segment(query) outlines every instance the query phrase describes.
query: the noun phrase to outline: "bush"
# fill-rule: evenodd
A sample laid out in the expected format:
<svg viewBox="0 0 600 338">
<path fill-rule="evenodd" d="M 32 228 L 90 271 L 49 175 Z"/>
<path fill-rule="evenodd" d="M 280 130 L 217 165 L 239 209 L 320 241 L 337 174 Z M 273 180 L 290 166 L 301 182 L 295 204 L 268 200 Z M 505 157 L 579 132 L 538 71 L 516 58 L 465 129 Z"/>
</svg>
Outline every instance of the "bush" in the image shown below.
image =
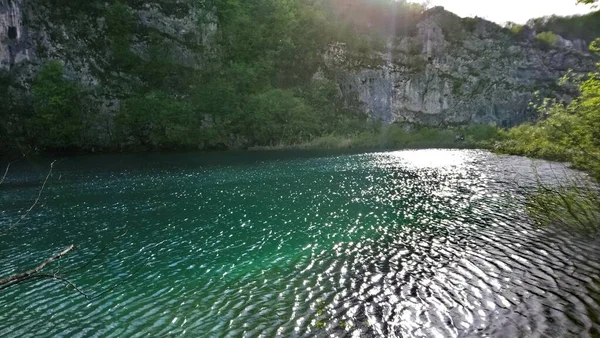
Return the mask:
<svg viewBox="0 0 600 338">
<path fill-rule="evenodd" d="M 570 162 L 575 167 L 589 172 L 595 179 L 600 180 L 600 73 L 596 72 L 589 75 L 587 80 L 580 82 L 579 87 L 580 96 L 567 104 L 553 100 L 545 100 L 543 104 L 537 107 L 540 114 L 540 120 L 535 124 L 528 124 L 519 126 L 504 133 L 505 140 L 497 145 L 497 149 L 502 152 Z"/>
<path fill-rule="evenodd" d="M 555 33 L 548 31 L 540 33 L 536 36 L 537 40 L 546 44 L 550 46 L 552 46 L 556 45 L 558 41 L 558 37 Z"/>
<path fill-rule="evenodd" d="M 114 60 L 116 66 L 124 70 L 128 70 L 134 68 L 137 64 L 137 58 L 131 50 L 130 46 L 135 26 L 135 19 L 134 14 L 130 7 L 120 2 L 116 2 L 107 8 L 104 16 L 106 20 L 107 35 Z"/>
<path fill-rule="evenodd" d="M 600 230 L 600 196 L 597 191 L 587 185 L 581 185 L 581 182 L 574 181 L 565 186 L 554 188 L 547 187 L 540 183 L 540 188 L 528 197 L 526 201 L 527 210 L 529 214 L 536 223 L 541 226 L 555 226 L 567 231 L 589 235 L 596 235 Z"/>
<path fill-rule="evenodd" d="M 82 141 L 85 92 L 73 81 L 65 79 L 62 65 L 57 61 L 50 61 L 42 66 L 32 86 L 34 115 L 31 120 L 31 124 L 34 136 L 34 143 L 44 148 L 55 149 L 68 149 L 82 146 Z"/>
<path fill-rule="evenodd" d="M 512 33 L 516 35 L 520 35 L 524 29 L 525 26 L 523 25 L 512 22 L 508 22 L 506 25 L 506 29 L 507 27 Z"/>
<path fill-rule="evenodd" d="M 289 90 L 276 89 L 272 89 L 265 92 L 254 95 L 249 98 L 246 115 L 242 120 L 243 125 L 241 127 L 243 134 L 247 136 L 257 145 L 269 145 L 276 144 L 283 141 L 294 142 L 298 142 L 308 139 L 313 135 L 318 133 L 320 127 L 318 115 L 303 99 L 296 97 L 293 91 Z"/>
<path fill-rule="evenodd" d="M 151 148 L 174 147 L 192 147 L 200 144 L 201 135 L 200 124 L 197 117 L 193 112 L 190 105 L 186 102 L 178 99 L 160 91 L 154 91 L 143 95 L 135 96 L 124 101 L 123 106 L 117 117 L 117 121 L 120 131 L 122 141 L 130 137 L 135 144 Z"/>
</svg>

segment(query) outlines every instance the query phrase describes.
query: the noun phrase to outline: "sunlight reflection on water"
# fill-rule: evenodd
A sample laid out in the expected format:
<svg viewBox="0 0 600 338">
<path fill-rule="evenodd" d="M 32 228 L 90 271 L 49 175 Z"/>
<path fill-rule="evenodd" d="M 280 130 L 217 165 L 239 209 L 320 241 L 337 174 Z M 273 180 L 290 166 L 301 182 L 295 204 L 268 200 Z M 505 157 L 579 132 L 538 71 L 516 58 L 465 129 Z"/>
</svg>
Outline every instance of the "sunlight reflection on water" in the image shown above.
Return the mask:
<svg viewBox="0 0 600 338">
<path fill-rule="evenodd" d="M 133 167 L 105 169 L 67 162 L 58 167 L 40 206 L 19 231 L 0 239 L 1 277 L 68 243 L 82 248 L 53 268 L 60 273 L 72 269 L 101 253 L 87 271 L 69 276 L 87 291 L 119 280 L 140 263 L 147 264 L 131 281 L 92 303 L 60 286 L 51 283 L 33 284 L 0 292 L 0 336 L 223 336 L 440 337 L 595 336 L 599 333 L 600 285 L 599 241 L 532 226 L 521 201 L 539 180 L 530 160 L 469 150 L 417 150 L 323 157 L 277 157 L 246 163 L 198 163 L 187 157 L 159 161 L 171 165 L 165 168 L 135 159 Z M 37 191 L 24 175 L 4 187 L 0 196 L 1 224 L 24 208 Z M 536 173 L 549 182 L 557 181 L 554 168 L 572 175 L 563 165 L 542 162 Z"/>
<path fill-rule="evenodd" d="M 396 158 L 400 159 L 399 164 L 413 168 L 423 169 L 424 168 L 443 168 L 460 166 L 474 157 L 473 153 L 461 151 L 453 151 L 433 149 L 425 152 L 420 150 L 406 151 L 399 151 L 386 154 L 386 156 L 396 157 Z"/>
</svg>

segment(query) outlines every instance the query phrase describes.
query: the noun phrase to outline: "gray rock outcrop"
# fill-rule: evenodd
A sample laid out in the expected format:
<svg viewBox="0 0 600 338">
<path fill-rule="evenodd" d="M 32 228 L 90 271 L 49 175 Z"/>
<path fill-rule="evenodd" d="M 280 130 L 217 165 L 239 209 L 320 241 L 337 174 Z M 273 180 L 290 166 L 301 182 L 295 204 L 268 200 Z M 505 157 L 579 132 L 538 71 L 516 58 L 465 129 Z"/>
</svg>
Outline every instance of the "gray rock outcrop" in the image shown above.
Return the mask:
<svg viewBox="0 0 600 338">
<path fill-rule="evenodd" d="M 24 5 L 23 0 L 0 0 L 0 70 L 8 70 L 17 64 L 30 60 L 31 56 L 31 52 L 29 46 L 29 39 L 27 27 L 24 21 L 23 12 Z"/>
<path fill-rule="evenodd" d="M 482 19 L 462 19 L 439 6 L 426 12 L 414 31 L 401 36 L 389 36 L 382 47 L 358 58 L 342 44 L 333 45 L 323 58 L 324 62 L 318 77 L 335 79 L 348 102 L 358 102 L 361 109 L 372 117 L 389 123 L 404 122 L 434 125 L 481 123 L 510 126 L 532 119 L 533 112 L 529 104 L 538 90 L 542 95 L 557 92 L 557 80 L 570 69 L 583 74 L 593 70 L 596 60 L 588 53 L 585 40 L 570 41 L 558 36 L 558 43 L 551 46 L 535 39 L 537 33 L 528 28 L 519 34 Z M 58 59 L 63 63 L 67 75 L 93 91 L 107 121 L 118 107 L 119 95 L 128 92 L 121 79 L 136 81 L 126 70 L 116 68 L 109 62 L 111 55 L 110 41 L 106 36 L 106 17 L 81 14 L 74 18 L 68 10 L 40 0 L 0 0 L 0 71 L 15 73 L 14 79 L 25 89 L 39 66 L 49 59 Z M 191 69 L 199 69 L 220 57 L 214 42 L 218 32 L 218 20 L 213 9 L 198 8 L 198 2 L 176 0 L 172 2 L 146 2 L 132 10 L 139 25 L 168 41 L 171 60 Z M 148 58 L 148 41 L 136 34 L 128 48 L 142 59 Z M 107 4 L 96 3 L 90 9 L 102 14 Z"/>
<path fill-rule="evenodd" d="M 385 47 L 372 56 L 376 61 L 361 62 L 359 66 L 348 66 L 348 54 L 343 45 L 334 46 L 327 57 L 328 70 L 335 75 L 345 96 L 349 98 L 357 98 L 366 113 L 389 123 L 402 122 L 436 125 L 475 123 L 493 124 L 508 127 L 531 119 L 534 114 L 530 106 L 536 90 L 546 95 L 557 91 L 557 80 L 570 69 L 579 73 L 585 73 L 594 69 L 595 59 L 588 53 L 585 42 L 566 40 L 560 37 L 555 45 L 551 46 L 535 39 L 535 32 L 517 35 L 509 30 L 482 19 L 463 19 L 438 7 L 429 10 L 418 25 L 416 34 L 402 37 L 390 36 Z"/>
</svg>

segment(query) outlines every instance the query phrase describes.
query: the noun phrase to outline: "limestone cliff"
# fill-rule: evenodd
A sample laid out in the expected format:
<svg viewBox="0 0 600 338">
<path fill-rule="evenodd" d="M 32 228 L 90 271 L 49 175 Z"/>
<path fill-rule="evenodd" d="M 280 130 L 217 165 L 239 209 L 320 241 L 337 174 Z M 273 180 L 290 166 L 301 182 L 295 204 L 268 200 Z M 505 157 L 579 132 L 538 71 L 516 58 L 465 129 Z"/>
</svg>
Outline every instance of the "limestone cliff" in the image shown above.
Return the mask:
<svg viewBox="0 0 600 338">
<path fill-rule="evenodd" d="M 9 69 L 15 65 L 30 59 L 30 48 L 28 48 L 28 34 L 27 27 L 24 21 L 22 9 L 24 8 L 23 4 L 23 0 L 0 0 L 0 69 Z"/>
<path fill-rule="evenodd" d="M 571 41 L 559 37 L 554 46 L 536 40 L 536 32 L 526 28 L 518 34 L 483 19 L 462 19 L 438 6 L 427 11 L 414 34 L 402 37 L 390 36 L 384 48 L 374 53 L 374 57 L 366 62 L 349 64 L 347 52 L 342 44 L 332 48 L 327 58 L 329 71 L 337 77 L 344 96 L 358 98 L 366 112 L 387 122 L 408 122 L 435 125 L 474 123 L 496 124 L 500 126 L 511 126 L 532 118 L 532 112 L 529 104 L 538 90 L 543 94 L 557 94 L 557 80 L 570 69 L 576 72 L 585 73 L 594 69 L 594 59 L 587 51 L 587 42 L 579 40 Z"/>
<path fill-rule="evenodd" d="M 530 119 L 532 114 L 529 104 L 535 92 L 550 93 L 556 89 L 556 81 L 569 69 L 582 73 L 594 70 L 595 59 L 586 51 L 586 41 L 572 41 L 560 38 L 554 45 L 548 45 L 535 39 L 536 32 L 526 29 L 518 34 L 483 19 L 462 19 L 438 7 L 426 11 L 414 31 L 400 36 L 389 36 L 380 50 L 370 51 L 367 60 L 357 61 L 343 44 L 333 45 L 323 59 L 322 74 L 338 81 L 341 93 L 348 99 L 357 99 L 363 110 L 371 116 L 387 122 L 409 122 L 436 125 L 471 123 L 486 123 L 508 126 Z M 115 66 L 114 59 L 122 33 L 117 29 L 121 13 L 113 13 L 118 18 L 107 17 L 106 3 L 94 1 L 83 5 L 62 0 L 55 3 L 40 0 L 0 0 L 0 71 L 11 75 L 11 90 L 25 90 L 39 66 L 48 60 L 57 59 L 63 63 L 67 76 L 78 81 L 93 92 L 98 105 L 103 107 L 100 124 L 110 124 L 112 114 L 118 107 L 119 99 L 128 89 L 125 81 L 142 81 L 125 66 Z M 180 0 L 173 1 L 158 0 L 139 3 L 131 8 L 131 13 L 138 26 L 138 31 L 126 38 L 127 50 L 143 60 L 154 57 L 149 41 L 158 38 L 169 43 L 162 50 L 170 54 L 172 60 L 189 69 L 199 69 L 218 61 L 219 55 L 213 44 L 219 28 L 214 8 L 205 8 L 200 1 Z M 78 6 L 86 10 L 72 10 Z"/>
<path fill-rule="evenodd" d="M 83 142 L 94 145 L 105 146 L 110 144 L 114 129 L 114 119 L 123 98 L 130 93 L 132 87 L 144 83 L 145 79 L 140 76 L 146 69 L 154 66 L 151 61 L 158 55 L 184 70 L 201 68 L 215 59 L 217 53 L 211 48 L 217 29 L 217 24 L 214 10 L 205 10 L 201 2 L 193 0 L 169 0 L 118 2 L 91 1 L 0 0 L 0 102 L 0 109 L 10 111 L 5 118 L 11 128 L 22 129 L 24 124 L 17 115 L 31 111 L 31 89 L 32 83 L 41 66 L 51 60 L 58 60 L 64 68 L 65 76 L 70 80 L 78 82 L 88 95 L 87 102 L 93 109 L 81 108 L 83 112 L 94 111 L 82 121 L 89 127 Z"/>
<path fill-rule="evenodd" d="M 137 27 L 135 32 L 124 32 L 113 28 L 122 18 L 125 13 L 111 13 L 111 4 L 98 1 L 80 2 L 61 1 L 51 2 L 43 0 L 0 0 L 0 71 L 15 73 L 21 79 L 26 74 L 31 76 L 39 66 L 48 60 L 59 60 L 64 66 L 69 77 L 76 79 L 88 88 L 95 88 L 102 84 L 107 89 L 118 87 L 119 78 L 129 76 L 127 69 L 117 70 L 114 64 L 114 41 L 120 39 L 122 34 L 132 34 L 127 40 L 127 49 L 143 59 L 149 58 L 148 46 L 151 39 L 161 39 L 174 61 L 185 67 L 197 69 L 214 57 L 214 51 L 210 50 L 211 42 L 216 33 L 217 27 L 214 11 L 206 10 L 194 0 L 180 0 L 168 1 L 162 0 L 138 2 L 136 6 L 124 6 L 135 22 Z M 109 18 L 110 14 L 117 18 Z"/>
</svg>

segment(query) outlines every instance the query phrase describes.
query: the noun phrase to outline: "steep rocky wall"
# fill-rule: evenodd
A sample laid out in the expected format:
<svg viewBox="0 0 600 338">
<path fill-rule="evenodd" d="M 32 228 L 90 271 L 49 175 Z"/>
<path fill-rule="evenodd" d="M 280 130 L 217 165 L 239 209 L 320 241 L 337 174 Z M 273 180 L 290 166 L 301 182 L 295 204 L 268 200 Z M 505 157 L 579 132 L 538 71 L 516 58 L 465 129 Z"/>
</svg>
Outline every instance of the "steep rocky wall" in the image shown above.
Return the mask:
<svg viewBox="0 0 600 338">
<path fill-rule="evenodd" d="M 46 61 L 54 59 L 61 61 L 70 77 L 78 79 L 86 87 L 92 88 L 101 84 L 114 70 L 114 66 L 111 62 L 111 37 L 107 33 L 108 24 L 106 16 L 110 3 L 96 0 L 92 0 L 84 4 L 71 4 L 67 1 L 54 2 L 45 0 L 0 0 L 0 71 L 20 71 L 20 66 L 32 64 L 35 68 Z M 216 17 L 211 10 L 204 10 L 195 0 L 157 0 L 140 2 L 138 7 L 131 7 L 138 31 L 143 31 L 147 34 L 134 34 L 129 48 L 137 55 L 145 59 L 149 43 L 147 32 L 153 33 L 164 41 L 175 62 L 190 68 L 200 68 L 209 57 L 214 57 L 214 51 L 209 48 L 217 30 Z"/>
<path fill-rule="evenodd" d="M 594 69 L 595 60 L 587 51 L 585 41 L 570 41 L 560 37 L 554 46 L 545 45 L 535 39 L 535 32 L 526 29 L 518 35 L 489 21 L 478 19 L 462 19 L 438 7 L 426 12 L 414 31 L 404 36 L 390 36 L 381 50 L 373 50 L 368 60 L 356 64 L 343 44 L 334 45 L 324 58 L 323 71 L 324 76 L 336 79 L 344 96 L 353 102 L 358 101 L 362 110 L 375 118 L 388 122 L 407 122 L 434 125 L 473 123 L 485 123 L 509 126 L 531 119 L 534 114 L 529 104 L 537 90 L 544 95 L 557 93 L 556 81 L 569 69 L 584 73 Z M 78 81 L 92 92 L 101 111 L 99 125 L 110 125 L 111 117 L 128 88 L 126 84 L 140 82 L 135 74 L 114 66 L 111 36 L 107 36 L 107 2 L 92 0 L 84 5 L 59 5 L 46 0 L 0 0 L 0 71 L 8 71 L 20 90 L 26 90 L 38 67 L 48 60 L 60 60 L 65 67 L 67 76 Z M 141 3 L 132 9 L 138 30 L 133 34 L 129 48 L 141 61 L 149 58 L 150 35 L 158 36 L 165 42 L 162 46 L 175 62 L 191 70 L 200 69 L 220 58 L 214 42 L 218 32 L 217 18 L 213 8 L 203 8 L 200 2 L 191 0 L 155 0 Z M 111 132 L 98 132 L 107 136 Z"/>
<path fill-rule="evenodd" d="M 385 48 L 375 53 L 375 66 L 364 65 L 348 67 L 344 46 L 337 46 L 331 50 L 327 58 L 329 71 L 335 75 L 345 96 L 358 99 L 364 111 L 387 122 L 405 122 L 438 125 L 472 123 L 495 124 L 501 126 L 511 126 L 531 119 L 534 114 L 529 104 L 534 97 L 534 92 L 539 91 L 543 94 L 557 94 L 557 80 L 570 69 L 583 74 L 594 69 L 595 60 L 588 52 L 584 41 L 569 41 L 561 38 L 553 47 L 535 39 L 535 32 L 526 30 L 518 35 L 493 23 L 480 19 L 462 19 L 439 7 L 429 10 L 418 25 L 416 35 L 401 37 L 389 37 Z"/>
<path fill-rule="evenodd" d="M 131 66 L 121 67 L 117 65 L 114 45 L 118 37 L 111 35 L 108 16 L 112 7 L 121 2 L 108 2 L 93 0 L 83 3 L 60 0 L 0 0 L 0 77 L 9 79 L 8 96 L 0 91 L 0 99 L 9 96 L 12 106 L 19 105 L 19 101 L 29 102 L 32 82 L 40 67 L 49 60 L 57 60 L 63 65 L 66 78 L 77 81 L 89 94 L 88 100 L 94 108 L 95 116 L 88 116 L 85 123 L 91 126 L 92 133 L 87 136 L 93 144 L 108 144 L 113 130 L 114 117 L 122 98 L 130 94 L 132 87 L 143 83 L 138 70 Z M 196 0 L 156 0 L 130 3 L 138 5 L 124 5 L 131 13 L 134 24 L 125 48 L 135 56 L 138 65 L 149 59 L 151 53 L 158 49 L 181 68 L 193 70 L 199 69 L 218 57 L 213 41 L 217 32 L 217 20 L 213 9 L 206 9 Z"/>
<path fill-rule="evenodd" d="M 23 17 L 24 0 L 0 0 L 0 70 L 8 70 L 15 65 L 30 59 L 31 57 L 29 45 L 28 31 Z"/>
</svg>

